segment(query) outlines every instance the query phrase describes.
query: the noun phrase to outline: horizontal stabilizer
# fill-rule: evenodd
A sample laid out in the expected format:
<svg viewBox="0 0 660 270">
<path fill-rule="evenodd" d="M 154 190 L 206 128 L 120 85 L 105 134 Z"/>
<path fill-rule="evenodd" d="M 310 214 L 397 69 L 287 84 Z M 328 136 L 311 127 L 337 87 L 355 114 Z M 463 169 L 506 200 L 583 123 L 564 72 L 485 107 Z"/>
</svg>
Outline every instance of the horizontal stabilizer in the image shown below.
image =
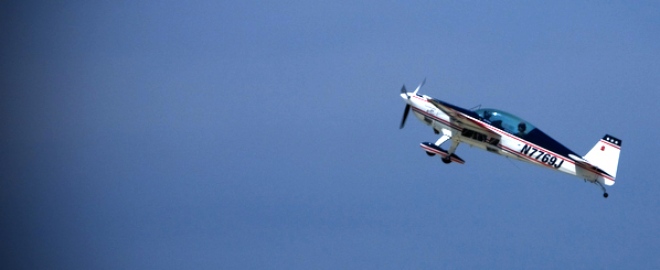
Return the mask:
<svg viewBox="0 0 660 270">
<path fill-rule="evenodd" d="M 608 176 L 612 177 L 614 177 L 596 166 L 590 163 L 586 160 L 573 154 L 569 154 L 569 158 L 571 158 L 577 164 L 584 168 L 591 169 Z"/>
<path fill-rule="evenodd" d="M 573 160 L 577 162 L 585 164 L 589 164 L 588 161 L 587 161 L 580 157 L 573 154 L 569 154 L 568 156 Z"/>
</svg>

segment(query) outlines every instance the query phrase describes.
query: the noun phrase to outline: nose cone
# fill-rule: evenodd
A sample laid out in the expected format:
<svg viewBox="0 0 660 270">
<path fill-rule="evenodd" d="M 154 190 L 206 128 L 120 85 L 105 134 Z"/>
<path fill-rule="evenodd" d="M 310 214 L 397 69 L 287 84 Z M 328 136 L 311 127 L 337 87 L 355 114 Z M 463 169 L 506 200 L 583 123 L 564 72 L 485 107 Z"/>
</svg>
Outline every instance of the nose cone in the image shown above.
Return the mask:
<svg viewBox="0 0 660 270">
<path fill-rule="evenodd" d="M 407 101 L 409 97 L 408 94 L 409 93 L 401 93 L 400 95 L 402 98 L 403 99 L 406 101 Z"/>
</svg>

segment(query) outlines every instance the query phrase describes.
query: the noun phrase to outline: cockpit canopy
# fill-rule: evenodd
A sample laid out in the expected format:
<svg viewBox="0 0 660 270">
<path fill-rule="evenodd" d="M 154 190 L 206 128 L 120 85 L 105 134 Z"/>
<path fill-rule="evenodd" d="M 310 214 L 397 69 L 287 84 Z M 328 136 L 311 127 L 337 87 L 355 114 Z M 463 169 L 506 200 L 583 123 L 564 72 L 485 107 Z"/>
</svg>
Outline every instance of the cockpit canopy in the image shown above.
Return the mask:
<svg viewBox="0 0 660 270">
<path fill-rule="evenodd" d="M 578 155 L 543 132 L 530 123 L 512 114 L 496 109 L 480 109 L 474 111 L 484 122 L 488 122 L 493 126 L 525 140 L 541 146 L 558 154 L 565 156 L 571 154 Z"/>
<path fill-rule="evenodd" d="M 484 121 L 488 122 L 495 127 L 502 130 L 522 138 L 529 134 L 533 130 L 537 128 L 528 122 L 516 116 L 506 112 L 500 110 L 494 109 L 480 109 L 475 111 L 482 119 Z"/>
</svg>

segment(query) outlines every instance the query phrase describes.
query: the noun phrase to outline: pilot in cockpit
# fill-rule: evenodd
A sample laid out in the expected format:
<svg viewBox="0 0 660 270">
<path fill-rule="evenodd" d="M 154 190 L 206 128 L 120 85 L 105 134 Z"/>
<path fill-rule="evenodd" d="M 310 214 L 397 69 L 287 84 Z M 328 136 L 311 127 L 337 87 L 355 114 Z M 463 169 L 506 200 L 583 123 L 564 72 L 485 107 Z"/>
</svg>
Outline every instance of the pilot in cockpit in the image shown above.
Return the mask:
<svg viewBox="0 0 660 270">
<path fill-rule="evenodd" d="M 520 137 L 524 136 L 525 134 L 526 128 L 526 124 L 524 122 L 520 122 L 522 123 L 519 123 L 518 128 L 518 133 L 516 135 Z"/>
<path fill-rule="evenodd" d="M 483 118 L 482 118 L 486 123 L 490 124 L 492 122 L 490 121 L 491 113 L 488 111 L 484 111 L 483 116 Z"/>
</svg>

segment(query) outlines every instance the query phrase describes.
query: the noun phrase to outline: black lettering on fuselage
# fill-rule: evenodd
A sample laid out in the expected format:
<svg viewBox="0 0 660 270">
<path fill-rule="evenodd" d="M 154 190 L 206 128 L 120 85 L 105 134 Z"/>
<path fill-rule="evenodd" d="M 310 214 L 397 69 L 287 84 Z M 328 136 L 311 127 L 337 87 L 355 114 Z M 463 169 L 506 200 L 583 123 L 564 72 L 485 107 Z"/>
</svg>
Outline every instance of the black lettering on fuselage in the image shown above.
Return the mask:
<svg viewBox="0 0 660 270">
<path fill-rule="evenodd" d="M 522 154 L 528 155 L 529 151 L 531 148 L 532 147 L 528 145 L 524 145 L 521 151 Z"/>
<path fill-rule="evenodd" d="M 528 157 L 541 163 L 546 164 L 555 168 L 558 169 L 560 168 L 564 161 L 564 159 L 560 158 L 549 153 L 544 152 L 543 150 L 537 149 L 529 145 L 524 145 L 520 153 Z"/>
</svg>

